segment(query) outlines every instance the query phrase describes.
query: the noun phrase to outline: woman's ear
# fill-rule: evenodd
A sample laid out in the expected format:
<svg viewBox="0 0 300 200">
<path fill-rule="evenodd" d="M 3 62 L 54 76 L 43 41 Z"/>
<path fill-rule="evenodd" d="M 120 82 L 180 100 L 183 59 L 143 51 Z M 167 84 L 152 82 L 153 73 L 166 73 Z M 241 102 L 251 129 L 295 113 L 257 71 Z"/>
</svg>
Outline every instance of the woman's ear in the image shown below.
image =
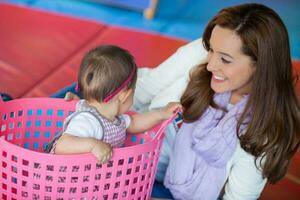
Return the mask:
<svg viewBox="0 0 300 200">
<path fill-rule="evenodd" d="M 119 101 L 122 103 L 124 103 L 127 99 L 132 93 L 133 91 L 134 90 L 130 88 L 125 90 L 124 90 L 120 93 L 119 97 Z"/>
</svg>

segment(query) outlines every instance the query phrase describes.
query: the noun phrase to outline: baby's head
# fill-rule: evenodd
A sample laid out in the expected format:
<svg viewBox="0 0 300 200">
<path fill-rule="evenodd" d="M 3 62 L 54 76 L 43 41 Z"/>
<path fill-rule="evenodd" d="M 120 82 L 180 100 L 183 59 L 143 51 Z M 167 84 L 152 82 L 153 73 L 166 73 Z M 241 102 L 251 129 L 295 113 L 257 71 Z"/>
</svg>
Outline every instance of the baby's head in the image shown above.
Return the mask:
<svg viewBox="0 0 300 200">
<path fill-rule="evenodd" d="M 110 101 L 122 92 L 130 91 L 128 97 L 131 97 L 131 105 L 132 103 L 132 98 L 137 78 L 137 67 L 133 57 L 128 51 L 119 47 L 110 45 L 103 45 L 95 48 L 89 51 L 84 57 L 81 63 L 79 72 L 78 77 L 78 84 L 80 91 L 82 95 L 86 100 L 95 101 L 101 103 L 105 103 Z"/>
</svg>

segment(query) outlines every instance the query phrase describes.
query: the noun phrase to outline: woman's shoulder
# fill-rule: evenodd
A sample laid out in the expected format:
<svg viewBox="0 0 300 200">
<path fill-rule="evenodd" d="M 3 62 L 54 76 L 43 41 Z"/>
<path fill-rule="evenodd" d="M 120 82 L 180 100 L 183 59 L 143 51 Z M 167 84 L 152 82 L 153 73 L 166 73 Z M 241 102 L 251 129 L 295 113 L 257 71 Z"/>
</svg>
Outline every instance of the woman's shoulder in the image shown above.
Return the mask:
<svg viewBox="0 0 300 200">
<path fill-rule="evenodd" d="M 236 148 L 232 157 L 228 163 L 230 165 L 234 165 L 240 163 L 247 163 L 247 167 L 256 168 L 256 166 L 257 164 L 258 170 L 261 170 L 260 164 L 261 160 L 263 164 L 263 162 L 262 157 L 258 157 L 255 161 L 255 156 L 245 151 L 241 146 L 239 142 L 238 141 Z"/>
</svg>

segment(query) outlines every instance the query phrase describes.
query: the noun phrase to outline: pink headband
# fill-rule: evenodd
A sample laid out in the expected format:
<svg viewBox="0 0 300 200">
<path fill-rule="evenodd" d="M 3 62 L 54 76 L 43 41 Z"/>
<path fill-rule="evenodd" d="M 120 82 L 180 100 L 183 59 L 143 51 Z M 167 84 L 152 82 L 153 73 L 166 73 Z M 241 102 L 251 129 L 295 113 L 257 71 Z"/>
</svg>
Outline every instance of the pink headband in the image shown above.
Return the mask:
<svg viewBox="0 0 300 200">
<path fill-rule="evenodd" d="M 136 69 L 136 67 L 134 67 L 131 73 L 127 79 L 114 91 L 112 93 L 105 97 L 103 101 L 106 102 L 108 102 L 110 100 L 116 95 L 123 89 L 128 85 L 134 76 Z"/>
<path fill-rule="evenodd" d="M 134 76 L 136 69 L 136 68 L 135 66 L 128 78 L 114 91 L 107 96 L 105 97 L 103 101 L 106 102 L 110 101 L 114 96 L 115 96 L 123 89 L 128 85 Z M 75 88 L 76 92 L 80 91 L 79 90 L 79 88 L 78 81 Z"/>
</svg>

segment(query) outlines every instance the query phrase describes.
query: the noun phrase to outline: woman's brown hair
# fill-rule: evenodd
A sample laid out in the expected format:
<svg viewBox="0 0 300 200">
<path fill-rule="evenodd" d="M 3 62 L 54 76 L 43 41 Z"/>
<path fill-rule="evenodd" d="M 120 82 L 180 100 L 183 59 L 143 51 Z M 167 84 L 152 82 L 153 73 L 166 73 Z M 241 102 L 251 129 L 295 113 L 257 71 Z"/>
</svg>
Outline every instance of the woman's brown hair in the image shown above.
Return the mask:
<svg viewBox="0 0 300 200">
<path fill-rule="evenodd" d="M 241 51 L 252 59 L 256 69 L 252 78 L 252 86 L 247 105 L 240 119 L 236 130 L 240 141 L 241 147 L 256 158 L 255 164 L 258 158 L 262 158 L 260 164 L 263 176 L 267 178 L 270 183 L 274 183 L 283 178 L 287 171 L 291 158 L 297 150 L 299 146 L 300 134 L 300 108 L 295 91 L 295 83 L 293 77 L 288 34 L 284 25 L 278 14 L 271 9 L 263 5 L 257 4 L 245 4 L 223 9 L 210 21 L 205 30 L 203 36 L 203 44 L 206 49 L 210 49 L 210 39 L 212 31 L 216 25 L 233 31 L 241 38 L 243 45 Z M 208 106 L 219 107 L 213 102 L 214 91 L 210 88 L 211 74 L 206 68 L 206 64 L 202 64 L 192 71 L 188 85 L 181 99 L 181 102 L 185 110 L 183 115 L 184 121 L 188 123 L 197 120 L 204 112 Z M 251 118 L 244 133 L 240 135 L 240 128 L 249 113 Z"/>
</svg>

